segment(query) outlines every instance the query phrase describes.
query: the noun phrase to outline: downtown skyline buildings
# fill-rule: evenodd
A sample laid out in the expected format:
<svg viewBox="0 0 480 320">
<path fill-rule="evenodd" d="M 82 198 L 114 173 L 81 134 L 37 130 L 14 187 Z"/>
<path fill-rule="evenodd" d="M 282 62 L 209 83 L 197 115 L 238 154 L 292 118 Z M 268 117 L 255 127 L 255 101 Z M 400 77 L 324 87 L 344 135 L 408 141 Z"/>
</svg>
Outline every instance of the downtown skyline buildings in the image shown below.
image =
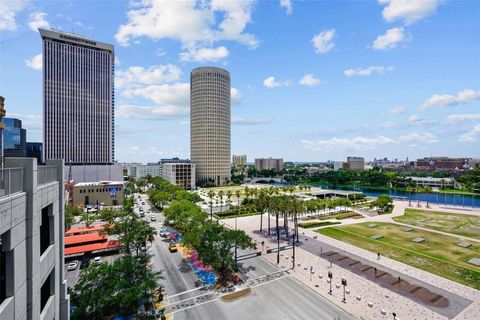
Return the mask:
<svg viewBox="0 0 480 320">
<path fill-rule="evenodd" d="M 108 165 L 114 163 L 114 49 L 112 45 L 76 35 L 54 30 L 39 29 L 43 44 L 43 128 L 44 156 L 45 160 L 56 159 L 64 159 L 65 163 L 76 165 Z"/>
</svg>

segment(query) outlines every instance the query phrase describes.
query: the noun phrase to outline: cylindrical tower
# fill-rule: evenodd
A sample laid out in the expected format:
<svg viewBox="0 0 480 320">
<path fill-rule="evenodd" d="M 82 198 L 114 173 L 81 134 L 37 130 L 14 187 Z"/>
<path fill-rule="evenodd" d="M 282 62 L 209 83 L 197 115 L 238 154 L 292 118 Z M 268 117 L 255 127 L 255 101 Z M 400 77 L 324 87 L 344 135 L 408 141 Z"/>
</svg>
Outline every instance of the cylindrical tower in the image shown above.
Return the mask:
<svg viewBox="0 0 480 320">
<path fill-rule="evenodd" d="M 230 163 L 231 149 L 231 117 L 230 94 L 230 76 L 229 72 L 223 69 L 214 67 L 201 67 L 195 69 L 191 72 L 190 105 L 191 109 L 190 118 L 190 124 L 191 160 L 196 166 L 196 177 L 197 183 L 204 183 L 208 184 L 221 185 L 231 178 L 231 167 Z"/>
</svg>

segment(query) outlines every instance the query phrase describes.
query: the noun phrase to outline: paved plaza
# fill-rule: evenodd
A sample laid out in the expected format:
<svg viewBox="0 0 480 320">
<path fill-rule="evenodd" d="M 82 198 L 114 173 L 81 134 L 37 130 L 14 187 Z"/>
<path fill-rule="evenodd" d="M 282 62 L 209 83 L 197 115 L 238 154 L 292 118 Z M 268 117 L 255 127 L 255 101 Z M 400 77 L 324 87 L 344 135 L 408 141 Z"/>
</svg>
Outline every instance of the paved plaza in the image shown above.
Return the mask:
<svg viewBox="0 0 480 320">
<path fill-rule="evenodd" d="M 480 292 L 474 289 L 385 257 L 378 258 L 377 254 L 331 238 L 317 233 L 310 229 L 300 229 L 300 247 L 296 247 L 296 258 L 295 267 L 292 273 L 294 277 L 313 290 L 353 315 L 370 319 L 388 319 L 392 317 L 392 312 L 396 313 L 397 319 L 477 319 L 480 312 Z M 404 280 L 401 286 L 414 285 L 407 291 L 414 291 L 416 287 L 424 288 L 425 292 L 421 296 L 426 297 L 428 292 L 433 293 L 429 301 L 434 301 L 429 304 L 419 298 L 415 300 L 411 296 L 403 295 L 384 284 L 373 281 L 366 276 L 355 272 L 335 263 L 330 264 L 329 259 L 320 256 L 327 251 L 335 251 L 351 258 L 367 265 L 378 268 L 392 277 L 390 283 L 395 283 L 394 278 Z M 267 216 L 264 215 L 264 233 L 259 233 L 260 217 L 256 216 L 237 218 L 237 227 L 246 231 L 257 242 L 259 251 L 263 250 L 263 257 L 272 263 L 276 264 L 277 256 L 275 252 L 267 254 L 267 250 L 275 250 L 277 246 L 275 231 L 269 238 L 266 234 Z M 392 222 L 392 216 L 402 215 L 409 202 L 395 202 L 395 207 L 392 214 L 354 220 L 346 219 L 346 224 L 364 222 Z M 279 268 L 292 268 L 292 250 L 288 249 L 280 252 Z M 463 210 L 459 208 L 439 208 L 432 205 L 432 209 L 465 214 L 480 215 L 480 210 Z M 347 280 L 346 295 L 346 303 L 342 303 L 343 295 L 342 278 Z M 332 295 L 328 294 L 330 286 L 327 276 L 329 271 L 333 274 L 332 289 Z M 222 221 L 230 226 L 234 226 L 234 218 Z M 289 247 L 283 236 L 280 245 Z M 275 221 L 272 216 L 271 227 L 275 227 Z M 282 218 L 278 225 L 283 225 Z M 294 227 L 291 221 L 289 227 Z"/>
</svg>

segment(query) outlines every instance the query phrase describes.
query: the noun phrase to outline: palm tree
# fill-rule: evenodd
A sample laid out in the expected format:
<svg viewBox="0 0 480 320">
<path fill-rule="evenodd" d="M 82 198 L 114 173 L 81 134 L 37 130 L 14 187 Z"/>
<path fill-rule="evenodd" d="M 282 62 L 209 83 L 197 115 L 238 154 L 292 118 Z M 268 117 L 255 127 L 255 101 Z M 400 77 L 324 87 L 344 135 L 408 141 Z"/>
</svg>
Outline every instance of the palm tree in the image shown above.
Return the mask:
<svg viewBox="0 0 480 320">
<path fill-rule="evenodd" d="M 424 187 L 423 190 L 426 194 L 427 198 L 427 201 L 426 208 L 429 208 L 429 195 L 431 191 L 432 193 L 432 187 L 427 185 L 427 186 Z"/>
<path fill-rule="evenodd" d="M 237 199 L 237 206 L 240 207 L 240 202 L 241 192 L 240 190 L 236 190 L 235 195 Z"/>
<path fill-rule="evenodd" d="M 223 212 L 223 198 L 225 194 L 223 190 L 220 190 L 217 195 L 217 196 L 219 200 L 221 209 L 220 211 Z"/>
<path fill-rule="evenodd" d="M 411 206 L 411 194 L 415 189 L 410 185 L 409 184 L 406 188 L 406 190 L 409 194 L 409 198 L 408 196 L 409 202 L 409 206 Z"/>
<path fill-rule="evenodd" d="M 233 195 L 234 194 L 230 191 L 232 190 L 227 190 L 226 195 L 227 199 L 227 203 L 229 206 L 229 210 L 231 206 L 231 199 Z"/>
<path fill-rule="evenodd" d="M 245 198 L 248 200 L 251 193 L 250 192 L 251 189 L 247 186 L 246 186 L 244 190 Z"/>
<path fill-rule="evenodd" d="M 418 185 L 415 188 L 415 192 L 418 194 L 419 194 L 423 192 L 423 187 Z M 418 195 L 417 198 L 417 207 L 420 207 L 420 196 Z"/>
<path fill-rule="evenodd" d="M 210 199 L 209 203 L 210 207 L 210 219 L 213 220 L 213 199 L 215 196 L 215 192 L 213 190 L 209 190 L 207 196 L 208 194 L 209 199 Z"/>
</svg>

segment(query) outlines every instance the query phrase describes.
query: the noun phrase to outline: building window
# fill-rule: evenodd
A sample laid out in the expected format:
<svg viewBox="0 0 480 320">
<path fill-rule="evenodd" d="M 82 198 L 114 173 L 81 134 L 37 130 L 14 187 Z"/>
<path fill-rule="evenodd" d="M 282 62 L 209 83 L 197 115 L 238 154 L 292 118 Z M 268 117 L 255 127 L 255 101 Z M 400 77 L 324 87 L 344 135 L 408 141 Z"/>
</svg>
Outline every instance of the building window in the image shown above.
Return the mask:
<svg viewBox="0 0 480 320">
<path fill-rule="evenodd" d="M 52 244 L 53 236 L 53 217 L 51 214 L 53 209 L 53 205 L 51 204 L 42 209 L 41 214 L 40 237 L 40 254 L 42 255 L 48 247 Z"/>
<path fill-rule="evenodd" d="M 41 308 L 41 312 L 43 312 L 43 310 L 50 297 L 54 294 L 54 273 L 55 269 L 53 269 L 43 284 L 41 288 L 40 304 Z"/>
</svg>

